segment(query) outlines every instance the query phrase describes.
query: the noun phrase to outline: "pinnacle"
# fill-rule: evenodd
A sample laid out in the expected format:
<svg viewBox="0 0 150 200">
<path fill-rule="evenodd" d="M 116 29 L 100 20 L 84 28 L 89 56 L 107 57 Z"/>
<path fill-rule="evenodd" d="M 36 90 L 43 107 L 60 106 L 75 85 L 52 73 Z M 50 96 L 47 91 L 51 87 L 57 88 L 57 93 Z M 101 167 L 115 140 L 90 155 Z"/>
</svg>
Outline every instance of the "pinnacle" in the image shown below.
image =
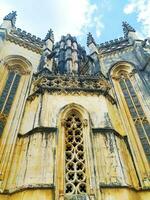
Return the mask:
<svg viewBox="0 0 150 200">
<path fill-rule="evenodd" d="M 92 43 L 96 44 L 95 43 L 95 41 L 91 33 L 89 31 L 87 38 L 87 46 L 88 46 Z"/>
<path fill-rule="evenodd" d="M 5 19 L 3 20 L 10 20 L 11 21 L 13 26 L 15 26 L 16 19 L 17 13 L 16 11 L 13 11 L 11 12 L 3 18 Z"/>
<path fill-rule="evenodd" d="M 45 40 L 52 39 L 50 40 L 54 41 L 54 36 L 53 31 L 50 27 L 50 29 L 46 35 L 45 39 L 43 40 L 47 41 Z"/>
<path fill-rule="evenodd" d="M 136 32 L 136 30 L 129 24 L 125 21 L 122 22 L 123 30 L 125 37 L 127 37 L 129 32 Z"/>
</svg>

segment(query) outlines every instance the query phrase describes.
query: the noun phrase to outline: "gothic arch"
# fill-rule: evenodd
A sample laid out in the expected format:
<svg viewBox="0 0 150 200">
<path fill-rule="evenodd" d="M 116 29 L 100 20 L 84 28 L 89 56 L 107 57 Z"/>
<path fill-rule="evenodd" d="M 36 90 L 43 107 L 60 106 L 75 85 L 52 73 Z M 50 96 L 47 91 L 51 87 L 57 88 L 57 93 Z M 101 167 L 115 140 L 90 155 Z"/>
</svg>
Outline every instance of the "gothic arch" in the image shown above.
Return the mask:
<svg viewBox="0 0 150 200">
<path fill-rule="evenodd" d="M 92 179 L 94 173 L 92 160 L 91 159 L 92 155 L 92 151 L 90 138 L 90 124 L 89 115 L 87 111 L 81 106 L 73 103 L 68 105 L 67 105 L 61 109 L 60 114 L 58 120 L 58 140 L 56 156 L 57 155 L 56 167 L 57 165 L 56 174 L 56 180 L 57 184 L 56 193 L 56 199 L 64 200 L 66 196 L 71 195 L 93 195 L 90 191 L 92 187 L 94 188 L 93 184 Z"/>
<path fill-rule="evenodd" d="M 82 106 L 78 104 L 74 103 L 70 103 L 72 104 L 66 105 L 62 108 L 61 109 L 59 113 L 58 121 L 57 124 L 60 123 L 61 119 L 67 118 L 65 117 L 69 114 L 67 113 L 70 112 L 70 110 L 75 110 L 80 113 L 81 117 L 85 119 L 89 120 L 89 114 L 87 110 Z"/>
<path fill-rule="evenodd" d="M 126 61 L 121 61 L 116 63 L 110 68 L 109 73 L 109 74 L 112 78 L 117 77 L 119 76 L 121 72 L 132 73 L 132 72 L 134 68 L 134 64 Z"/>
<path fill-rule="evenodd" d="M 135 69 L 133 64 L 126 62 L 119 62 L 114 65 L 113 66 L 110 71 L 110 77 L 113 83 L 117 98 L 122 112 L 119 114 L 122 116 L 125 128 L 128 130 L 128 135 L 130 139 L 132 145 L 135 150 L 139 152 L 139 157 L 134 159 L 143 164 L 139 167 L 143 168 L 140 171 L 144 173 L 148 173 L 149 165 L 148 167 L 148 162 L 150 162 L 150 133 L 149 135 L 150 124 L 147 117 L 145 113 L 145 110 L 143 102 L 135 86 L 136 86 L 136 82 L 134 70 Z"/>
<path fill-rule="evenodd" d="M 7 120 L 11 111 L 11 109 L 14 103 L 18 103 L 18 99 L 19 95 L 23 96 L 24 95 L 22 91 L 24 91 L 27 89 L 27 85 L 28 85 L 31 78 L 30 73 L 32 68 L 30 67 L 32 66 L 30 62 L 25 58 L 21 56 L 17 55 L 12 55 L 5 57 L 2 63 L 1 64 L 2 66 L 0 70 L 0 74 L 2 78 L 0 81 L 0 136 L 4 130 L 4 127 L 6 127 L 6 122 L 10 121 L 8 120 Z M 17 94 L 18 92 L 18 96 Z M 17 102 L 16 100 L 17 98 Z"/>
<path fill-rule="evenodd" d="M 31 72 L 32 66 L 32 65 L 25 57 L 17 55 L 11 55 L 4 58 L 4 64 L 7 68 L 8 70 L 12 70 L 20 72 L 22 75 L 27 74 L 29 74 Z"/>
</svg>

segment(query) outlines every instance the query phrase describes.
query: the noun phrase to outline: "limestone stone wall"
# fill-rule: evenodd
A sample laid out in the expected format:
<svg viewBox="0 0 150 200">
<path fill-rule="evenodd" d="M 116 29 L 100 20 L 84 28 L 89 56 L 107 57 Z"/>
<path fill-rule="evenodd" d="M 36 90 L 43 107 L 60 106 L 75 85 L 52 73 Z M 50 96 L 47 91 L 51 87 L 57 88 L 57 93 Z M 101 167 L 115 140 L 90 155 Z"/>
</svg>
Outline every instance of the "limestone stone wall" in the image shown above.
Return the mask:
<svg viewBox="0 0 150 200">
<path fill-rule="evenodd" d="M 8 191 L 13 192 L 28 188 L 29 187 L 33 187 L 37 188 L 41 187 L 46 188 L 53 188 L 54 186 L 55 170 L 55 159 L 56 137 L 55 139 L 56 133 L 54 132 L 49 132 L 50 130 L 45 131 L 47 132 L 36 132 L 33 134 L 18 138 L 11 166 L 11 169 L 9 173 L 9 177 L 6 188 Z"/>
<path fill-rule="evenodd" d="M 125 143 L 124 139 L 118 135 L 116 135 L 112 132 L 106 129 L 104 133 L 103 130 L 94 130 L 94 142 L 93 147 L 94 145 L 95 163 L 97 171 L 97 178 L 100 186 L 126 186 L 138 188 L 138 184 L 139 185 L 135 169 L 132 162 L 131 157 Z"/>
<path fill-rule="evenodd" d="M 131 153 L 127 147 L 124 138 L 125 132 L 121 124 L 121 120 L 118 119 L 118 112 L 116 106 L 107 101 L 104 96 L 97 96 L 59 95 L 57 94 L 51 95 L 45 91 L 44 95 L 40 95 L 31 100 L 27 101 L 21 124 L 13 158 L 9 174 L 9 178 L 6 185 L 6 188 L 10 193 L 17 192 L 23 189 L 40 187 L 45 188 L 49 188 L 53 190 L 57 189 L 57 180 L 56 161 L 60 158 L 56 158 L 56 152 L 58 147 L 59 131 L 58 122 L 60 120 L 60 114 L 65 106 L 75 104 L 83 107 L 89 115 L 89 125 L 91 132 L 91 137 L 88 141 L 88 146 L 93 148 L 89 150 L 94 153 L 91 161 L 94 165 L 95 175 L 91 178 L 96 182 L 95 189 L 98 199 L 101 199 L 102 195 L 99 189 L 107 187 L 126 187 L 138 189 L 139 187 L 139 183 L 135 167 L 133 164 Z M 110 119 L 113 127 L 105 127 L 105 113 L 109 113 Z M 119 198 L 118 194 L 113 193 L 115 199 Z M 106 200 L 109 199 L 109 194 L 104 194 Z M 64 159 L 62 156 L 60 159 Z"/>
<path fill-rule="evenodd" d="M 31 189 L 29 190 L 25 190 L 20 192 L 14 193 L 10 195 L 0 195 L 0 200 L 30 200 L 28 199 L 33 200 L 49 200 L 47 199 L 52 200 L 54 199 L 54 191 L 50 189 Z"/>
<path fill-rule="evenodd" d="M 9 56 L 21 56 L 25 58 L 27 60 L 32 64 L 32 69 L 35 73 L 37 71 L 37 67 L 39 63 L 41 55 L 37 53 L 27 49 L 9 41 L 5 41 L 4 40 L 3 45 L 0 52 L 0 56 L 1 64 L 3 64 L 3 60 L 5 63 L 5 59 Z"/>
<path fill-rule="evenodd" d="M 19 133 L 24 134 L 29 131 L 36 127 L 40 126 L 47 127 L 56 127 L 57 125 L 60 111 L 67 105 L 74 103 L 75 104 L 82 106 L 89 114 L 91 126 L 96 128 L 99 127 L 104 127 L 105 125 L 105 113 L 109 113 L 109 109 L 113 111 L 112 112 L 116 111 L 116 108 L 107 103 L 107 101 L 104 96 L 100 95 L 101 96 L 93 95 L 94 96 L 88 95 L 69 95 L 71 94 L 65 95 L 61 94 L 63 95 L 54 94 L 52 95 L 46 92 L 42 96 L 40 95 L 36 97 L 32 100 L 27 101 L 25 110 Z M 120 120 L 118 116 L 117 112 L 115 112 L 116 117 L 112 120 L 115 129 L 121 130 Z"/>
<path fill-rule="evenodd" d="M 38 54 L 18 45 L 9 41 L 5 40 L 1 45 L 0 56 L 0 78 L 0 94 L 2 92 L 6 82 L 8 74 L 8 69 L 13 66 L 13 70 L 17 70 L 18 65 L 19 66 L 21 71 L 23 69 L 26 73 L 21 74 L 21 79 L 18 87 L 17 92 L 13 101 L 9 115 L 8 115 L 6 123 L 5 128 L 1 137 L 0 138 L 0 147 L 1 145 L 0 154 L 0 161 L 1 159 L 0 168 L 0 185 L 3 191 L 6 186 L 6 183 L 8 179 L 8 176 L 14 151 L 16 144 L 16 140 L 20 123 L 24 109 L 26 98 L 27 98 L 31 82 L 33 72 L 36 71 L 37 66 L 40 58 L 40 54 Z"/>
</svg>

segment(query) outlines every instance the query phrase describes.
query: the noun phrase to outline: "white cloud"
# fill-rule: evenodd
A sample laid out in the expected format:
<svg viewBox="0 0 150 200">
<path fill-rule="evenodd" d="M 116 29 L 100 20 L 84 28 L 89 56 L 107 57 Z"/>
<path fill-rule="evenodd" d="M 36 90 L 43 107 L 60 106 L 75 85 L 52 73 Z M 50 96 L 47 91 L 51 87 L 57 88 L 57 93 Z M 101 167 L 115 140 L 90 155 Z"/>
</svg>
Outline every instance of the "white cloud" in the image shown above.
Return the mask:
<svg viewBox="0 0 150 200">
<path fill-rule="evenodd" d="M 127 14 L 132 14 L 133 12 L 137 13 L 137 21 L 141 23 L 142 25 L 141 31 L 146 37 L 150 36 L 150 1 L 148 0 L 130 0 L 128 4 L 124 7 L 124 13 Z"/>
<path fill-rule="evenodd" d="M 96 35 L 97 37 L 101 37 L 100 36 L 104 27 L 104 24 L 102 23 L 101 16 L 97 17 L 98 16 L 94 17 L 93 22 L 94 20 L 95 25 Z"/>
<path fill-rule="evenodd" d="M 69 33 L 76 36 L 80 36 L 89 32 L 89 28 L 96 29 L 96 35 L 99 36 L 101 35 L 101 32 L 104 26 L 103 25 L 101 17 L 98 13 L 98 8 L 96 4 L 90 2 L 90 0 L 47 0 L 43 1 L 39 0 L 35 0 L 29 1 L 31 0 L 22 1 L 14 0 L 15 10 L 17 10 L 17 21 L 16 25 L 21 28 L 32 33 L 41 36 L 39 37 L 44 37 L 50 26 L 54 30 L 56 41 L 61 37 L 59 36 Z M 5 15 L 12 10 L 12 6 L 8 2 L 10 0 L 2 0 L 3 3 L 1 7 L 3 9 L 4 7 L 5 12 L 0 13 L 0 17 Z"/>
<path fill-rule="evenodd" d="M 124 7 L 124 13 L 127 14 L 131 14 L 133 11 L 134 13 L 135 5 L 134 3 L 130 3 L 128 4 Z"/>
</svg>

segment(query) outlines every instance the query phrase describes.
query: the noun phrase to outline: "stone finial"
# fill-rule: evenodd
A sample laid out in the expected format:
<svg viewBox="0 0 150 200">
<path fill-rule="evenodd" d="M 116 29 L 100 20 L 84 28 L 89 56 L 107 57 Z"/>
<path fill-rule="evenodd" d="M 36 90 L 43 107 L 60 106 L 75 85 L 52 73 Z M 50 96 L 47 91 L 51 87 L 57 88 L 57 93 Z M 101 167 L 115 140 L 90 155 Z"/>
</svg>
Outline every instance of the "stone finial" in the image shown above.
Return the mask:
<svg viewBox="0 0 150 200">
<path fill-rule="evenodd" d="M 72 40 L 72 38 L 71 34 L 67 34 L 66 39 L 67 41 L 68 39 Z"/>
<path fill-rule="evenodd" d="M 7 20 L 11 21 L 12 25 L 15 26 L 16 18 L 17 14 L 16 11 L 12 11 L 12 12 L 5 16 L 3 20 Z"/>
<path fill-rule="evenodd" d="M 45 41 L 49 39 L 54 42 L 54 37 L 53 30 L 51 28 L 46 35 L 45 40 L 44 38 Z"/>
<path fill-rule="evenodd" d="M 125 38 L 126 37 L 127 37 L 129 32 L 136 32 L 136 30 L 126 22 L 122 22 L 123 30 Z"/>
<path fill-rule="evenodd" d="M 89 31 L 87 38 L 87 46 L 88 46 L 92 43 L 96 44 L 95 43 L 95 41 L 91 33 Z"/>
</svg>

